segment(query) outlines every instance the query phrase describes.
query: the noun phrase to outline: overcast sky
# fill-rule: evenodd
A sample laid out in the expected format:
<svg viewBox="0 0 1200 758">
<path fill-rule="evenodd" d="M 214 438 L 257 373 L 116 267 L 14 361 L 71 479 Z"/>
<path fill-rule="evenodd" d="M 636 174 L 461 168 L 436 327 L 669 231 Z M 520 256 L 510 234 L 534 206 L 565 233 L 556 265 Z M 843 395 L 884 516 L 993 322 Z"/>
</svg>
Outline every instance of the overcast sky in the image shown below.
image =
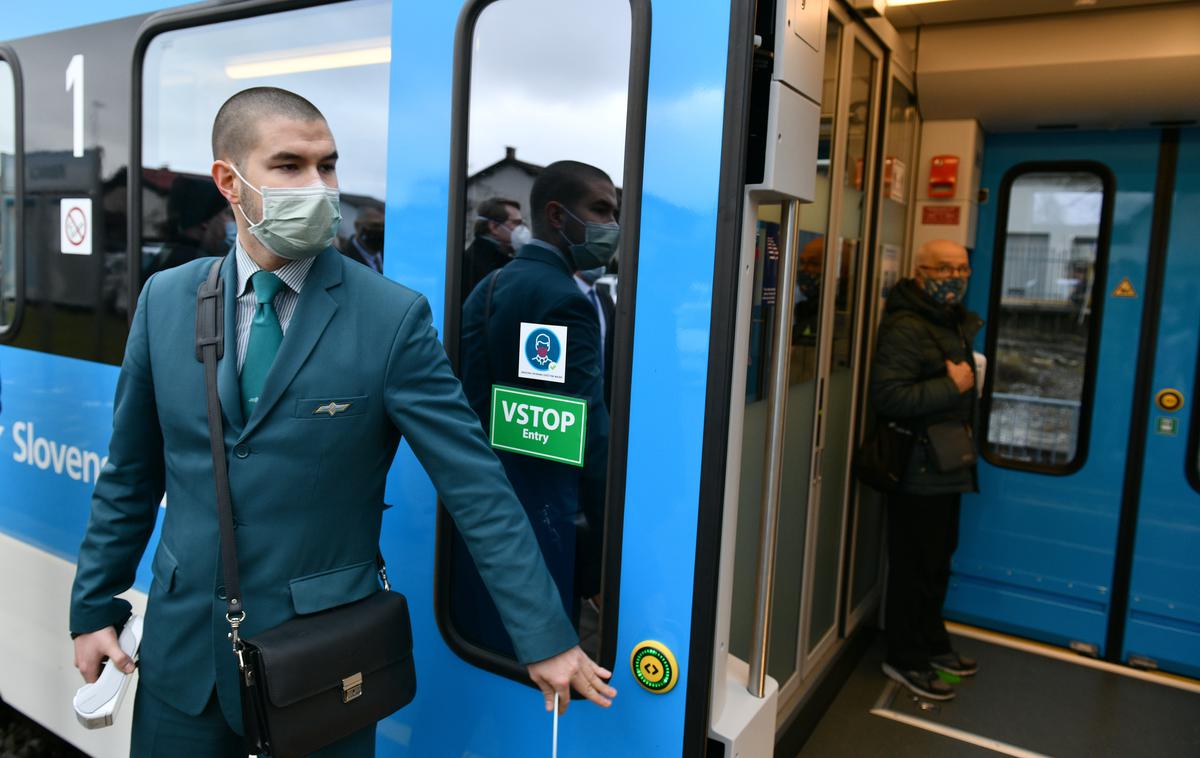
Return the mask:
<svg viewBox="0 0 1200 758">
<path fill-rule="evenodd" d="M 486 7 L 476 25 L 473 42 L 468 168 L 471 174 L 503 158 L 506 146 L 516 147 L 518 159 L 542 165 L 565 158 L 595 164 L 610 174 L 619 186 L 622 182 L 631 25 L 629 0 L 502 0 Z"/>
</svg>

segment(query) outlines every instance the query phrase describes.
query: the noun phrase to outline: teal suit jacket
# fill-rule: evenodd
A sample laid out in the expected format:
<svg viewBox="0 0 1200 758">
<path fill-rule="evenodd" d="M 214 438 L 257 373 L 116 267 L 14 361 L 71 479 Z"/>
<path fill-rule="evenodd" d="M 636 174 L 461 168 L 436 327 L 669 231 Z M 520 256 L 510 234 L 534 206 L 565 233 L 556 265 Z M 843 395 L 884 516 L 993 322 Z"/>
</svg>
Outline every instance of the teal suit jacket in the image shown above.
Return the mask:
<svg viewBox="0 0 1200 758">
<path fill-rule="evenodd" d="M 431 309 L 424 297 L 328 249 L 314 262 L 255 411 L 242 419 L 235 347 L 236 262 L 232 253 L 223 262 L 226 349 L 217 371 L 246 618 L 241 631 L 248 637 L 295 617 L 360 599 L 379 589 L 374 560 L 380 535 L 386 476 L 403 435 L 430 477 L 465 538 L 523 662 L 542 660 L 572 647 L 578 639 L 561 606 L 526 517 L 460 388 L 432 325 Z M 73 633 L 89 632 L 123 621 L 130 607 L 114 596 L 130 587 L 151 534 L 164 491 L 168 498 L 161 538 L 152 563 L 153 575 L 140 655 L 140 684 L 185 713 L 200 713 L 216 684 L 224 714 L 236 729 L 241 723 L 235 661 L 228 640 L 202 365 L 195 357 L 195 292 L 211 265 L 211 257 L 158 273 L 148 280 L 138 301 L 117 386 L 109 460 L 98 479 L 72 593 L 70 624 Z M 350 407 L 333 416 L 313 412 L 332 400 Z M 392 577 L 402 591 L 404 577 Z"/>
</svg>

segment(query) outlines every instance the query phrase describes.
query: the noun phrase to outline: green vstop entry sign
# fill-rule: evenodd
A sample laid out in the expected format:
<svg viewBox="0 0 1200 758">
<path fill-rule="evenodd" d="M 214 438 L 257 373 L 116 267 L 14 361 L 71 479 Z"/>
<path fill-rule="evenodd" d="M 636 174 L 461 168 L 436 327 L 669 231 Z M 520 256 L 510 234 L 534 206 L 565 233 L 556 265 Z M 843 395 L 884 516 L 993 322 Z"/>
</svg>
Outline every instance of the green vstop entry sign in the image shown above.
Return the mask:
<svg viewBox="0 0 1200 758">
<path fill-rule="evenodd" d="M 583 467 L 587 414 L 587 402 L 576 398 L 493 385 L 490 420 L 490 442 L 493 448 Z"/>
</svg>

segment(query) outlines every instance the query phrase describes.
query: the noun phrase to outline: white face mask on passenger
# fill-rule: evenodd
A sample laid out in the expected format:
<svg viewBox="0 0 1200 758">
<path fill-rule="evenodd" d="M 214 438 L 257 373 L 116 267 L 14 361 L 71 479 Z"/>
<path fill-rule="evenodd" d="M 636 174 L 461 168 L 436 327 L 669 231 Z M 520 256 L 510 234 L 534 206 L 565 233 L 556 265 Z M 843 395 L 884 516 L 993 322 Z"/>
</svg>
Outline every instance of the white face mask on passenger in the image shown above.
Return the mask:
<svg viewBox="0 0 1200 758">
<path fill-rule="evenodd" d="M 333 243 L 341 221 L 339 189 L 327 186 L 320 181 L 308 186 L 295 188 L 253 187 L 240 173 L 236 166 L 230 163 L 232 169 L 245 186 L 262 196 L 262 219 L 256 223 L 251 221 L 239 204 L 235 206 L 249 225 L 249 231 L 270 251 L 280 257 L 291 260 L 298 260 L 317 256 Z"/>
</svg>

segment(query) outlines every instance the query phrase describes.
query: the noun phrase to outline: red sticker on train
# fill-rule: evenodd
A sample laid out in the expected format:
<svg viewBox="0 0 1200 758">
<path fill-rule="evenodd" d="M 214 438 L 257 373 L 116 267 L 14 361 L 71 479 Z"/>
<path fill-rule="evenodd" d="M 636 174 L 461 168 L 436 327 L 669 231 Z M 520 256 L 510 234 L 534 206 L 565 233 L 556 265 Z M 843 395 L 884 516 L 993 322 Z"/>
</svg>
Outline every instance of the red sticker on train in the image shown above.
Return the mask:
<svg viewBox="0 0 1200 758">
<path fill-rule="evenodd" d="M 957 226 L 960 222 L 960 206 L 954 205 L 928 205 L 923 207 L 922 216 L 922 223 L 926 225 L 946 225 Z"/>
</svg>

